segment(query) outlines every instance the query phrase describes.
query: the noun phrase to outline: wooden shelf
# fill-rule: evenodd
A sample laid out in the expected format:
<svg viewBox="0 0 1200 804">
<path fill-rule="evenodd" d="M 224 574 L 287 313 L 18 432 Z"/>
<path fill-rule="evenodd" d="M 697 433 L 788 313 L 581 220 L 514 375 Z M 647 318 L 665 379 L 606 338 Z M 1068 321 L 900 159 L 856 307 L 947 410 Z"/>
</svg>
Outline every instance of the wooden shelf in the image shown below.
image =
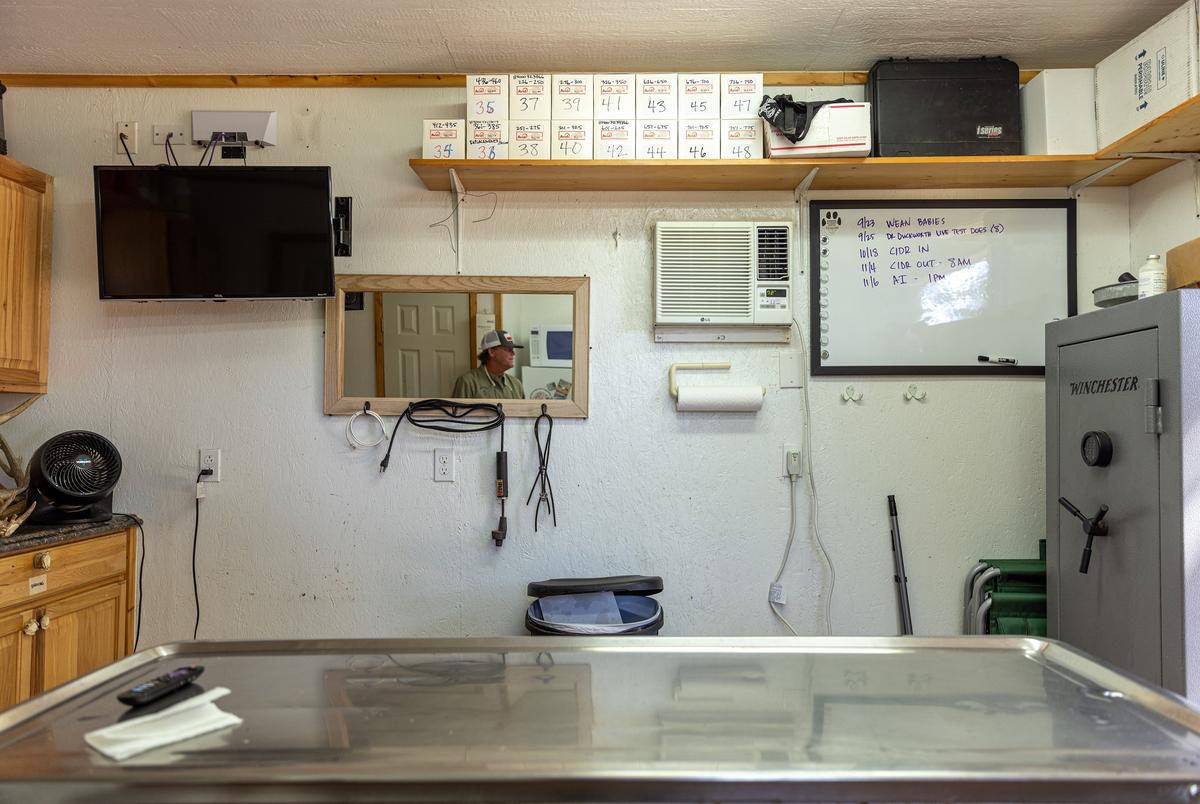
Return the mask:
<svg viewBox="0 0 1200 804">
<path fill-rule="evenodd" d="M 1200 95 L 1183 103 L 1097 153 L 1097 157 L 1110 158 L 1133 153 L 1200 153 Z"/>
<path fill-rule="evenodd" d="M 1067 156 L 859 158 L 694 161 L 696 160 L 630 161 L 410 160 L 410 166 L 429 190 L 451 190 L 449 170 L 454 169 L 466 190 L 476 191 L 722 191 L 794 190 L 815 167 L 820 169 L 810 189 L 816 190 L 951 189 L 999 188 L 1065 188 L 1119 162 L 1085 155 Z M 1096 181 L 1092 186 L 1128 186 L 1172 165 L 1169 160 L 1145 159 L 1132 161 Z"/>
</svg>

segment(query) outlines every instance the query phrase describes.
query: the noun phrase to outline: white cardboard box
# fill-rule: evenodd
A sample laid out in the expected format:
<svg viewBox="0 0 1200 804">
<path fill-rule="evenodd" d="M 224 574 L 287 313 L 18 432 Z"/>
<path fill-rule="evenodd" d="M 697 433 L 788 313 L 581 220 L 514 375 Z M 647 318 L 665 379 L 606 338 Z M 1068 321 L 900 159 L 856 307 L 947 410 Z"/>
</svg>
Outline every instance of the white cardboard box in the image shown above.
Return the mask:
<svg viewBox="0 0 1200 804">
<path fill-rule="evenodd" d="M 1095 70 L 1091 68 L 1076 69 L 1050 69 L 1041 71 L 1020 90 L 1023 154 L 1093 154 L 1097 149 L 1095 117 Z"/>
<path fill-rule="evenodd" d="M 678 119 L 715 120 L 720 119 L 721 97 L 721 85 L 720 74 L 696 74 L 680 74 L 678 78 Z"/>
<path fill-rule="evenodd" d="M 760 117 L 752 120 L 747 119 L 721 120 L 721 159 L 763 159 L 763 130 L 764 122 Z"/>
<path fill-rule="evenodd" d="M 677 105 L 678 73 L 658 73 L 656 74 L 636 74 L 637 87 L 636 110 L 635 116 L 639 120 L 646 119 L 675 120 L 678 116 Z"/>
<path fill-rule="evenodd" d="M 551 160 L 593 160 L 593 140 L 592 121 L 553 121 L 551 126 L 553 134 Z"/>
<path fill-rule="evenodd" d="M 631 120 L 635 118 L 635 74 L 596 74 L 594 78 L 594 119 L 599 120 Z"/>
<path fill-rule="evenodd" d="M 820 107 L 814 117 L 804 138 L 794 144 L 771 125 L 765 125 L 768 157 L 773 158 L 795 158 L 868 156 L 871 150 L 870 103 L 851 103 L 847 104 L 831 104 Z"/>
<path fill-rule="evenodd" d="M 678 121 L 674 120 L 643 119 L 636 121 L 637 134 L 636 143 L 637 150 L 636 159 L 664 159 L 673 160 L 678 158 Z"/>
<path fill-rule="evenodd" d="M 510 121 L 509 159 L 528 160 L 549 160 L 551 156 L 551 142 L 552 128 L 550 120 L 538 121 Z"/>
<path fill-rule="evenodd" d="M 551 120 L 551 99 L 550 95 L 551 79 L 550 74 L 511 74 L 509 78 L 509 120 Z"/>
<path fill-rule="evenodd" d="M 467 122 L 467 159 L 488 160 L 505 160 L 509 158 L 509 120 L 474 120 Z"/>
<path fill-rule="evenodd" d="M 756 118 L 763 94 L 763 73 L 743 73 L 741 74 L 721 74 L 721 119 L 726 120 Z"/>
<path fill-rule="evenodd" d="M 721 159 L 722 124 L 718 118 L 709 120 L 680 120 L 678 124 L 678 159 Z"/>
<path fill-rule="evenodd" d="M 594 75 L 590 74 L 553 74 L 552 79 L 552 97 L 551 120 L 591 120 L 593 116 L 594 95 L 593 90 Z"/>
<path fill-rule="evenodd" d="M 507 120 L 509 116 L 509 75 L 491 74 L 489 75 L 466 75 L 467 97 L 467 120 Z"/>
<path fill-rule="evenodd" d="M 423 119 L 422 159 L 465 159 L 465 141 L 466 121 L 462 119 Z"/>
<path fill-rule="evenodd" d="M 635 159 L 636 145 L 636 125 L 633 118 L 618 120 L 597 120 L 594 125 L 594 139 L 593 150 L 594 158 L 598 160 Z"/>
<path fill-rule="evenodd" d="M 1098 146 L 1104 148 L 1197 94 L 1197 58 L 1198 38 L 1196 0 L 1189 1 L 1105 59 L 1096 68 L 1096 113 Z"/>
</svg>

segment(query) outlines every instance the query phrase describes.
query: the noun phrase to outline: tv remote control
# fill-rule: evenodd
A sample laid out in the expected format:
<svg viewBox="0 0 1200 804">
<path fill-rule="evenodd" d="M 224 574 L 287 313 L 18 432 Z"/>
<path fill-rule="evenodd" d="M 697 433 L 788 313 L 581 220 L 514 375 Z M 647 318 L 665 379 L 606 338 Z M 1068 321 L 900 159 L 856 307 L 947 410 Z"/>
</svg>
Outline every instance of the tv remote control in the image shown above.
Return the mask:
<svg viewBox="0 0 1200 804">
<path fill-rule="evenodd" d="M 118 695 L 117 700 L 122 703 L 131 706 L 141 706 L 158 699 L 190 683 L 204 671 L 203 666 L 184 666 L 146 682 L 141 683 Z"/>
</svg>

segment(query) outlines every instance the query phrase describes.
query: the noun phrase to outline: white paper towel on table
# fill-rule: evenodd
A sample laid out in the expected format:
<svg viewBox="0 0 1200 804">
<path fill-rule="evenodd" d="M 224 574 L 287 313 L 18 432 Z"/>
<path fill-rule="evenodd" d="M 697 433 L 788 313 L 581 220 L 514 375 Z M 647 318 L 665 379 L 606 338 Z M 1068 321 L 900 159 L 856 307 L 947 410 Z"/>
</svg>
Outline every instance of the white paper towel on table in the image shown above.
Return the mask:
<svg viewBox="0 0 1200 804">
<path fill-rule="evenodd" d="M 678 390 L 676 407 L 677 411 L 716 412 L 752 412 L 761 409 L 763 402 L 763 388 L 759 386 L 736 386 L 724 387 L 702 386 L 680 386 Z"/>
<path fill-rule="evenodd" d="M 85 734 L 84 738 L 89 746 L 112 759 L 120 761 L 151 749 L 177 742 L 219 729 L 242 724 L 242 719 L 218 708 L 213 701 L 228 694 L 229 688 L 218 687 L 159 712 L 112 725 Z"/>
</svg>

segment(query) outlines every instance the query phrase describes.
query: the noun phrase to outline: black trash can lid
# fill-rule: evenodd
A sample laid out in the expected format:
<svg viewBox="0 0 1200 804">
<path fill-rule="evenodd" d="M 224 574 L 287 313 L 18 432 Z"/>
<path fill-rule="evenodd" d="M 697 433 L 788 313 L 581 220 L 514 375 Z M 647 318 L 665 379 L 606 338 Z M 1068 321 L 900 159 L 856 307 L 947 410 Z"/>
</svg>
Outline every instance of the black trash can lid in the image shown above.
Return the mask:
<svg viewBox="0 0 1200 804">
<path fill-rule="evenodd" d="M 663 591 L 663 582 L 661 576 L 626 575 L 594 578 L 553 579 L 530 583 L 526 591 L 529 596 L 538 598 L 557 595 L 576 594 L 610 591 L 616 593 L 647 595 L 653 595 Z"/>
</svg>

